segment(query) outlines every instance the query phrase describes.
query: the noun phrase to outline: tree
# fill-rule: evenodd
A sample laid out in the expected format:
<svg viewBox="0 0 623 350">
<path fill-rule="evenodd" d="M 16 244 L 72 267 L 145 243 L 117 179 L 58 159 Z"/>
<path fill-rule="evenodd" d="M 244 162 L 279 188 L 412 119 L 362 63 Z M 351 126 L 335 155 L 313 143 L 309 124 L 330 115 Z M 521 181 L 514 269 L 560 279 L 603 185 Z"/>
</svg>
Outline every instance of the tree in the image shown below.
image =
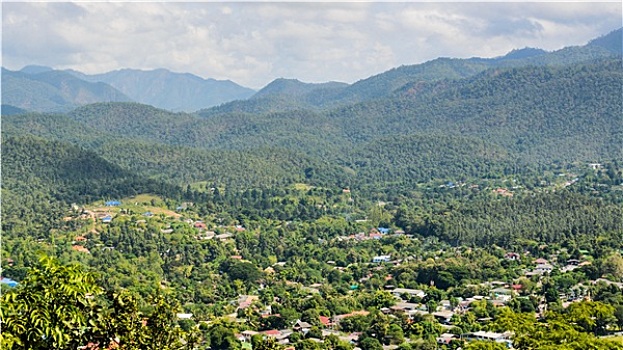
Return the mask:
<svg viewBox="0 0 623 350">
<path fill-rule="evenodd" d="M 389 328 L 385 337 L 387 339 L 388 339 L 390 344 L 398 345 L 404 342 L 404 334 L 402 329 L 399 325 L 395 324 L 391 324 Z"/>
<path fill-rule="evenodd" d="M 605 334 L 609 325 L 616 324 L 617 320 L 615 316 L 615 307 L 599 302 L 592 302 L 584 301 L 577 303 L 572 303 L 567 309 L 569 320 L 577 325 L 586 332 L 591 332 L 597 335 Z"/>
<path fill-rule="evenodd" d="M 219 350 L 232 349 L 238 349 L 240 346 L 234 335 L 234 333 L 231 329 L 220 324 L 218 324 L 209 329 L 208 333 L 208 337 L 211 349 Z"/>
<path fill-rule="evenodd" d="M 619 329 L 623 329 L 623 305 L 617 305 L 614 314 L 617 320 L 617 324 L 619 328 Z"/>
<path fill-rule="evenodd" d="M 463 348 L 463 349 L 468 350 L 504 350 L 508 349 L 506 345 L 501 343 L 494 342 L 488 341 L 475 341 L 473 342 L 468 342 Z"/>
<path fill-rule="evenodd" d="M 359 347 L 363 350 L 382 350 L 383 348 L 382 344 L 376 339 L 371 337 L 367 337 L 365 338 L 359 342 Z"/>
<path fill-rule="evenodd" d="M 86 271 L 82 265 L 76 264 L 62 265 L 55 259 L 42 256 L 37 267 L 31 268 L 25 278 L 17 288 L 4 292 L 0 305 L 0 315 L 2 322 L 2 331 L 0 335 L 0 344 L 2 349 L 73 349 L 87 345 L 105 348 L 112 344 L 116 344 L 124 349 L 132 350 L 145 349 L 183 349 L 194 344 L 196 339 L 183 332 L 177 325 L 175 318 L 176 308 L 173 302 L 163 296 L 156 296 L 148 306 L 153 311 L 148 315 L 139 311 L 139 303 L 136 296 L 127 292 L 107 292 L 95 282 L 95 275 Z"/>
<path fill-rule="evenodd" d="M 260 336 L 256 337 L 254 336 L 252 344 L 254 350 L 279 350 L 283 348 L 282 346 L 277 343 L 276 339 L 270 337 L 263 339 Z"/>
<path fill-rule="evenodd" d="M 620 281 L 623 277 L 623 257 L 618 253 L 614 253 L 603 260 L 602 265 L 602 273 L 605 275 L 611 275 L 616 279 Z"/>
<path fill-rule="evenodd" d="M 97 335 L 101 335 L 100 325 L 93 327 L 86 317 L 101 315 L 101 310 L 94 297 L 99 297 L 104 291 L 96 285 L 94 275 L 86 272 L 81 265 L 61 265 L 53 259 L 45 257 L 39 261 L 39 266 L 30 270 L 18 289 L 7 291 L 2 297 L 1 309 L 2 313 L 2 348 L 27 349 L 64 349 L 85 345 Z M 110 339 L 99 340 L 109 344 Z"/>
</svg>

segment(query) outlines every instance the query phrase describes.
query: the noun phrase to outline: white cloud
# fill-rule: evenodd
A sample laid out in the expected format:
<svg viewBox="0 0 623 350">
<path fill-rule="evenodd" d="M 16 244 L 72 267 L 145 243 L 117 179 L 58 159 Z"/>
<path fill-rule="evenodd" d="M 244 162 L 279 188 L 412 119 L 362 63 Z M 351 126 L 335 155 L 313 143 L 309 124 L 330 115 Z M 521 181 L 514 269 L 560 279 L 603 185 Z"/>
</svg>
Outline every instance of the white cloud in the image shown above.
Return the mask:
<svg viewBox="0 0 623 350">
<path fill-rule="evenodd" d="M 180 72 L 189 72 L 205 77 L 230 80 L 258 89 L 278 77 L 287 77 L 316 82 L 333 80 L 353 82 L 402 64 L 415 64 L 441 56 L 464 57 L 501 55 L 515 48 L 530 46 L 551 50 L 570 45 L 580 45 L 595 37 L 621 26 L 621 3 L 408 3 L 327 2 L 307 3 L 258 3 L 96 2 L 71 3 L 3 3 L 2 25 L 3 45 L 3 64 L 10 69 L 18 69 L 27 64 L 41 64 L 61 68 L 72 68 L 92 74 L 126 67 L 144 69 L 165 68 Z"/>
</svg>

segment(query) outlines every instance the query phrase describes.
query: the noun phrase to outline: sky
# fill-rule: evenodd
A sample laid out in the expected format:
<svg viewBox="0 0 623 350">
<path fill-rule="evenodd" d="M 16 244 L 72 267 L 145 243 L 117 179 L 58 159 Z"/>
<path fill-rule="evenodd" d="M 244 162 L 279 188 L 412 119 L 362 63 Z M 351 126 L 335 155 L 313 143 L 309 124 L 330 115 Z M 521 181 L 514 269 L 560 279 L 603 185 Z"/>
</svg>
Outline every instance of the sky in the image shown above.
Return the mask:
<svg viewBox="0 0 623 350">
<path fill-rule="evenodd" d="M 582 45 L 594 38 L 621 27 L 623 14 L 621 1 L 606 2 L 309 2 L 2 2 L 2 65 L 13 71 L 32 64 L 49 66 L 58 69 L 74 69 L 91 75 L 124 68 L 145 69 L 165 68 L 175 72 L 188 72 L 205 78 L 226 79 L 257 90 L 277 78 L 295 78 L 305 82 L 339 81 L 351 83 L 402 65 L 418 64 L 440 57 L 496 57 L 518 48 L 537 47 L 550 51 L 573 45 Z"/>
</svg>

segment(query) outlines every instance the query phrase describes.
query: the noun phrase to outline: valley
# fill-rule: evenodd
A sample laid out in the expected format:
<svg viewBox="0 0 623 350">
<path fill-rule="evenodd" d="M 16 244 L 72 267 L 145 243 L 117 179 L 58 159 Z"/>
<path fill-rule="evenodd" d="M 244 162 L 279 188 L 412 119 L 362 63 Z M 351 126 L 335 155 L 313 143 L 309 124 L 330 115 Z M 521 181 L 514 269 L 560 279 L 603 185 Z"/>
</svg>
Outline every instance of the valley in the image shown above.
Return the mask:
<svg viewBox="0 0 623 350">
<path fill-rule="evenodd" d="M 623 329 L 623 78 L 620 29 L 583 45 L 554 51 L 523 49 L 498 58 L 438 59 L 418 65 L 398 67 L 352 84 L 332 82 L 314 84 L 281 78 L 254 93 L 234 83 L 209 102 L 206 80 L 158 70 L 164 81 L 142 71 L 150 86 L 171 85 L 139 98 L 140 84 L 119 90 L 125 77 L 140 73 L 130 70 L 96 76 L 35 66 L 18 72 L 2 70 L 2 275 L 21 285 L 7 292 L 3 284 L 3 333 L 0 343 L 8 348 L 84 349 L 87 343 L 131 349 L 508 349 L 623 349 L 619 334 Z M 34 318 L 20 318 L 26 309 L 41 312 L 46 320 L 63 319 L 52 332 Z"/>
</svg>

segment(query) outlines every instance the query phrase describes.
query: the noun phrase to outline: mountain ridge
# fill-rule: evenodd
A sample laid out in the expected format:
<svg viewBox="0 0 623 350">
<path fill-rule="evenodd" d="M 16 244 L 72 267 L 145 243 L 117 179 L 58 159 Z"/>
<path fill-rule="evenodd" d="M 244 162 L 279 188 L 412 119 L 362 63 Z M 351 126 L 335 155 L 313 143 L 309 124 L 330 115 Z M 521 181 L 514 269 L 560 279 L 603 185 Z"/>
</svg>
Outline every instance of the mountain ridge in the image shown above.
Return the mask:
<svg viewBox="0 0 623 350">
<path fill-rule="evenodd" d="M 131 97 L 134 101 L 177 112 L 178 111 L 193 112 L 200 109 L 217 105 L 234 100 L 245 99 L 253 95 L 255 91 L 251 89 L 241 86 L 230 80 L 205 79 L 190 73 L 176 73 L 164 68 L 149 70 L 144 70 L 126 68 L 99 74 L 89 75 L 73 71 L 72 72 L 89 81 L 99 81 L 104 82 L 116 88 Z"/>
</svg>

